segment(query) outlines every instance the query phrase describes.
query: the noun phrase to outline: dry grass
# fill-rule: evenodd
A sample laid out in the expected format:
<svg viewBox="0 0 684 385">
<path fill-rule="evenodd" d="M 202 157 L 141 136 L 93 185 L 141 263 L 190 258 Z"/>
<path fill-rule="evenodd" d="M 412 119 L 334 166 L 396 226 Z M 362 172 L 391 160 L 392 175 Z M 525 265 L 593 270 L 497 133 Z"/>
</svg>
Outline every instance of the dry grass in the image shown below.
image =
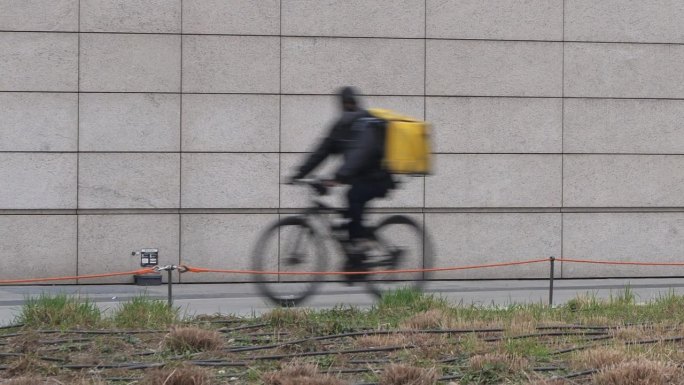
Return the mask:
<svg viewBox="0 0 684 385">
<path fill-rule="evenodd" d="M 635 341 L 654 338 L 664 338 L 670 336 L 681 335 L 682 331 L 680 326 L 664 323 L 662 324 L 654 324 L 630 326 L 619 327 L 609 330 L 608 332 L 611 337 L 617 340 L 624 341 Z"/>
<path fill-rule="evenodd" d="M 23 353 L 30 353 L 35 351 L 39 347 L 39 343 L 40 337 L 36 332 L 32 331 L 27 331 L 27 332 L 11 340 L 10 347 L 14 352 Z"/>
<path fill-rule="evenodd" d="M 613 318 L 601 315 L 592 314 L 585 317 L 582 324 L 590 325 L 594 325 L 615 326 L 617 325 L 622 321 L 618 318 L 613 317 Z"/>
<path fill-rule="evenodd" d="M 355 339 L 355 347 L 360 348 L 370 348 L 394 346 L 402 346 L 411 349 L 414 355 L 418 355 L 422 358 L 432 359 L 446 355 L 453 355 L 456 345 L 449 343 L 449 339 L 444 335 L 440 334 L 420 333 L 406 333 L 402 334 L 374 335 L 361 336 Z M 402 354 L 398 352 L 391 355 Z"/>
<path fill-rule="evenodd" d="M 426 311 L 416 314 L 401 322 L 400 328 L 405 329 L 417 330 L 434 329 L 442 329 L 451 327 L 452 323 L 452 319 L 443 311 L 440 309 L 431 309 Z"/>
<path fill-rule="evenodd" d="M 524 313 L 520 313 L 514 315 L 511 320 L 509 327 L 507 328 L 507 332 L 511 335 L 516 335 L 527 334 L 536 332 L 536 328 L 537 322 L 532 314 Z"/>
<path fill-rule="evenodd" d="M 273 327 L 291 327 L 303 323 L 309 319 L 307 312 L 300 308 L 276 308 L 264 314 L 260 317 L 263 321 L 270 323 Z"/>
<path fill-rule="evenodd" d="M 545 378 L 540 375 L 536 374 L 533 378 L 528 378 L 527 385 L 568 385 L 572 383 L 567 380 L 559 378 L 555 379 Z"/>
<path fill-rule="evenodd" d="M 345 385 L 348 383 L 327 374 L 322 374 L 318 372 L 317 367 L 311 364 L 301 364 L 295 363 L 285 366 L 281 370 L 265 373 L 262 377 L 262 381 L 267 385 Z"/>
<path fill-rule="evenodd" d="M 415 347 L 414 353 L 423 359 L 435 359 L 447 356 L 451 357 L 458 353 L 456 351 L 458 345 L 452 344 L 447 336 L 442 334 L 435 334 L 415 333 L 407 336 L 411 345 Z"/>
<path fill-rule="evenodd" d="M 640 339 L 644 334 L 644 329 L 640 327 L 627 326 L 629 327 L 620 327 L 613 329 L 608 330 L 608 334 L 612 336 L 613 338 L 618 339 L 624 341 L 634 341 Z"/>
<path fill-rule="evenodd" d="M 164 345 L 171 350 L 177 352 L 185 352 L 189 351 L 194 352 L 218 350 L 223 344 L 223 338 L 219 332 L 194 327 L 178 327 L 171 329 L 170 333 L 164 338 Z"/>
<path fill-rule="evenodd" d="M 35 357 L 30 355 L 23 355 L 16 360 L 11 363 L 7 369 L 6 373 L 13 377 L 20 375 L 32 375 L 36 373 L 48 373 L 51 371 L 51 367 L 49 365 Z"/>
<path fill-rule="evenodd" d="M 429 385 L 436 384 L 438 376 L 436 368 L 432 368 L 428 369 L 400 364 L 391 364 L 386 367 L 381 376 L 379 382 L 380 385 Z"/>
<path fill-rule="evenodd" d="M 406 346 L 410 345 L 409 340 L 405 334 L 388 334 L 384 335 L 366 335 L 355 338 L 355 346 L 358 348 L 373 348 L 377 347 L 398 346 Z"/>
<path fill-rule="evenodd" d="M 592 376 L 592 383 L 598 385 L 680 385 L 684 384 L 684 370 L 672 363 L 665 363 L 643 359 L 639 359 L 630 361 L 623 362 L 605 369 Z"/>
<path fill-rule="evenodd" d="M 451 321 L 451 327 L 457 329 L 498 329 L 503 328 L 503 323 L 498 320 L 478 320 L 480 319 L 472 320 L 457 319 Z"/>
<path fill-rule="evenodd" d="M 504 327 L 502 322 L 498 320 L 463 320 L 459 319 L 451 322 L 451 328 L 458 329 L 468 330 L 469 329 L 475 330 L 494 329 L 503 329 Z M 480 332 L 476 334 L 482 337 L 491 337 L 501 335 L 501 332 Z"/>
<path fill-rule="evenodd" d="M 180 366 L 182 367 L 163 369 L 156 369 L 148 372 L 144 377 L 139 384 L 142 385 L 212 385 L 213 383 L 208 371 L 194 366 Z"/>
<path fill-rule="evenodd" d="M 66 383 L 63 381 L 59 381 L 55 379 L 47 378 L 43 378 L 35 376 L 24 376 L 2 381 L 0 379 L 0 384 L 5 385 L 63 385 Z M 71 385 L 106 385 L 106 382 L 96 379 L 76 378 L 78 379 L 69 379 L 68 384 Z"/>
<path fill-rule="evenodd" d="M 0 384 L 7 385 L 56 385 L 60 383 L 51 380 L 37 377 L 33 376 L 23 376 L 17 378 L 11 379 L 4 381 L 0 381 Z"/>
<path fill-rule="evenodd" d="M 627 358 L 627 353 L 625 349 L 600 347 L 592 349 L 578 352 L 572 355 L 571 360 L 571 367 L 577 370 L 590 369 L 598 369 L 616 365 L 626 360 Z"/>
<path fill-rule="evenodd" d="M 486 370 L 493 370 L 510 373 L 517 373 L 526 370 L 529 366 L 529 362 L 526 358 L 514 355 L 502 353 L 488 353 L 481 355 L 475 355 L 469 359 L 469 366 L 471 371 L 479 372 Z"/>
</svg>

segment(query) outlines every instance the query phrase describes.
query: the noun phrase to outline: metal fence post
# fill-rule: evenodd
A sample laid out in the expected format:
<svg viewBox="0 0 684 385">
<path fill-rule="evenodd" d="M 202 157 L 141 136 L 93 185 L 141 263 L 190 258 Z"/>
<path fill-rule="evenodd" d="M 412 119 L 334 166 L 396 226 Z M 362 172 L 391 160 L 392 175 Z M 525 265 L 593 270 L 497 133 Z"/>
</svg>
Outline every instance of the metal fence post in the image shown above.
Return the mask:
<svg viewBox="0 0 684 385">
<path fill-rule="evenodd" d="M 167 270 L 168 278 L 168 283 L 167 281 L 168 287 L 168 296 L 167 298 L 168 306 L 171 307 L 173 306 L 172 286 L 172 273 L 174 269 L 171 268 Z"/>
<path fill-rule="evenodd" d="M 549 307 L 553 307 L 553 301 L 554 283 L 555 257 L 551 256 L 549 259 L 550 265 L 549 287 L 549 299 L 548 301 Z"/>
</svg>

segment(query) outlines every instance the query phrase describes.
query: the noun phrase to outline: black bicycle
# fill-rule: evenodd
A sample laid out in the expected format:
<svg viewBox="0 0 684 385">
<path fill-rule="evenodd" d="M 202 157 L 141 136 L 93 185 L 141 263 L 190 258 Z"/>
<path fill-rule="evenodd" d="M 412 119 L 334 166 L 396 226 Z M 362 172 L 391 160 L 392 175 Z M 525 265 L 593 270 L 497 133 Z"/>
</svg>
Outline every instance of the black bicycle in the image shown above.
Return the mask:
<svg viewBox="0 0 684 385">
<path fill-rule="evenodd" d="M 259 238 L 253 252 L 253 268 L 257 271 L 277 271 L 286 274 L 276 275 L 254 274 L 253 278 L 262 294 L 279 306 L 295 306 L 316 292 L 322 280 L 344 280 L 343 275 L 299 274 L 288 275 L 287 272 L 315 272 L 342 271 L 347 253 L 347 222 L 344 218 L 344 210 L 334 208 L 322 202 L 320 198 L 328 194 L 329 189 L 318 179 L 301 179 L 294 184 L 308 186 L 313 193 L 311 207 L 305 210 L 303 214 L 283 217 L 268 227 Z M 386 291 L 408 286 L 420 290 L 430 274 L 420 270 L 432 267 L 433 256 L 431 243 L 428 236 L 419 223 L 409 216 L 400 214 L 387 216 L 371 215 L 379 222 L 368 229 L 371 236 L 363 265 L 365 271 L 374 273 L 364 275 L 360 282 L 364 282 L 370 292 L 379 297 Z M 328 270 L 328 262 L 333 260 L 341 262 L 336 270 Z"/>
</svg>

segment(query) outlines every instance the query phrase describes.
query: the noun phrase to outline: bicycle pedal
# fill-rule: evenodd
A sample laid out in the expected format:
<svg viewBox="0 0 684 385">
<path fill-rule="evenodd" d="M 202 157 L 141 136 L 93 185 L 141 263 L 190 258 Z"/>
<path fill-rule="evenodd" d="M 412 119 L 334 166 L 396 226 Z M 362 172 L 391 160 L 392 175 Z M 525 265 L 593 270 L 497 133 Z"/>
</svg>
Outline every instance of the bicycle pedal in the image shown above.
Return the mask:
<svg viewBox="0 0 684 385">
<path fill-rule="evenodd" d="M 397 260 L 401 258 L 405 252 L 406 251 L 402 248 L 397 248 L 399 247 L 391 249 L 390 252 L 390 256 L 395 259 L 397 259 Z"/>
<path fill-rule="evenodd" d="M 299 256 L 291 256 L 293 257 L 288 257 L 284 259 L 284 261 L 285 265 L 289 266 L 298 265 L 303 263 L 303 258 Z"/>
</svg>

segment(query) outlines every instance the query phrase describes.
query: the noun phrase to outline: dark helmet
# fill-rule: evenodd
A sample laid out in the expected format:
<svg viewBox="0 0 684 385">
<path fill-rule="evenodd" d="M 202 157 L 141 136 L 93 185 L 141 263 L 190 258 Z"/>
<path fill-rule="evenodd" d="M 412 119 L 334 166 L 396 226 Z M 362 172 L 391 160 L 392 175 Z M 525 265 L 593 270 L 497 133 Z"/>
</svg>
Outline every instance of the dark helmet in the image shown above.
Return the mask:
<svg viewBox="0 0 684 385">
<path fill-rule="evenodd" d="M 347 86 L 341 89 L 339 93 L 343 109 L 346 111 L 354 111 L 358 109 L 358 103 L 356 97 L 356 91 L 353 87 Z"/>
</svg>

